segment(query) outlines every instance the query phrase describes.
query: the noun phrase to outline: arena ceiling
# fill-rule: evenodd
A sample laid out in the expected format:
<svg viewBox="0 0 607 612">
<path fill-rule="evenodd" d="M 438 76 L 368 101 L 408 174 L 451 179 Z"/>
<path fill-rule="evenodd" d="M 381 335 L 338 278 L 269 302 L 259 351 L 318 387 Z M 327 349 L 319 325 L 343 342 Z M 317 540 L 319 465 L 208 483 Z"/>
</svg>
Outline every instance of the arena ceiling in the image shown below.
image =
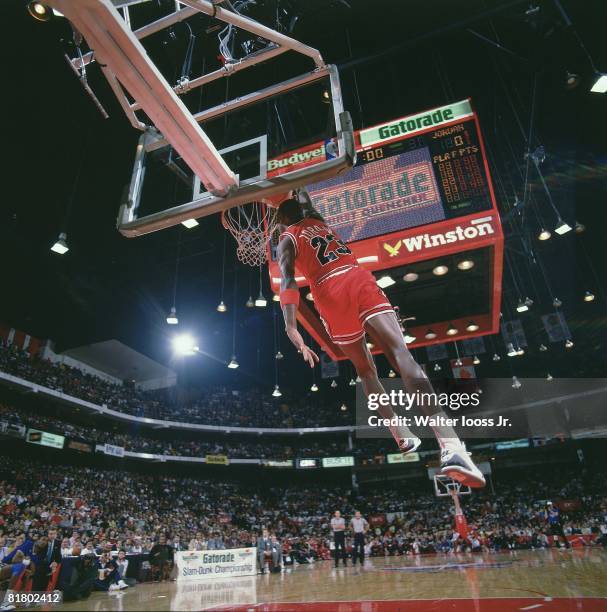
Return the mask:
<svg viewBox="0 0 607 612">
<path fill-rule="evenodd" d="M 321 50 L 326 60 L 340 65 L 346 104 L 358 128 L 465 97 L 473 98 L 487 142 L 507 239 L 508 264 L 536 302 L 534 311 L 521 316 L 531 344 L 539 345 L 543 332 L 538 315 L 550 311 L 553 293 L 560 297 L 576 342 L 576 353 L 559 349 L 554 364 L 542 362 L 542 371 L 549 367 L 560 373 L 605 371 L 605 294 L 586 262 L 590 257 L 604 286 L 602 230 L 607 220 L 604 198 L 606 180 L 605 97 L 587 92 L 592 69 L 553 1 L 476 0 L 462 4 L 443 0 L 396 2 L 389 0 L 257 0 L 250 14 L 270 26 L 278 20 L 286 32 Z M 60 20 L 45 24 L 32 21 L 20 0 L 1 5 L 0 20 L 8 26 L 1 43 L 5 64 L 3 108 L 5 149 L 3 160 L 4 191 L 0 211 L 0 252 L 3 274 L 0 320 L 38 336 L 56 339 L 59 350 L 114 338 L 171 366 L 166 314 L 172 303 L 176 256 L 180 259 L 177 303 L 181 324 L 197 336 L 208 357 L 195 358 L 186 371 L 195 380 L 224 380 L 233 374 L 223 366 L 232 351 L 232 306 L 236 303 L 237 351 L 241 367 L 237 374 L 269 384 L 274 382 L 274 328 L 282 331 L 271 310 L 244 308 L 247 297 L 258 293 L 258 274 L 234 263 L 232 238 L 225 243 L 227 257 L 223 297 L 230 309 L 223 316 L 214 310 L 221 297 L 224 233 L 217 218 L 205 219 L 195 230 L 174 229 L 128 241 L 114 229 L 118 206 L 131 169 L 137 134 L 129 125 L 99 70 L 93 66 L 89 72 L 90 83 L 111 116 L 107 121 L 100 116 L 62 57 L 70 32 Z M 534 72 L 538 73 L 533 144 L 544 144 L 548 156 L 542 168 L 557 207 L 569 222 L 582 221 L 588 228 L 584 234 L 538 244 L 533 238 L 538 224 L 532 212 L 514 208 L 515 195 L 523 197 L 524 137 L 528 134 Z M 564 0 L 563 4 L 598 68 L 607 71 L 607 54 L 603 41 L 607 7 L 599 0 L 582 3 Z M 184 28 L 175 27 L 173 36 L 153 38 L 150 51 L 167 72 L 181 66 L 189 39 Z M 211 19 L 202 16 L 192 25 L 196 38 L 192 65 L 217 68 L 217 40 Z M 279 338 L 286 358 L 280 365 L 282 382 L 307 383 L 296 370 L 297 356 L 285 349 L 286 338 Z M 66 220 L 70 253 L 58 258 L 48 250 Z M 517 375 L 542 375 L 532 350 L 515 365 Z M 530 187 L 547 219 L 553 218 L 536 175 L 530 175 Z M 518 297 L 508 269 L 505 274 L 505 310 L 511 312 Z M 484 375 L 511 375 L 513 363 L 505 359 L 479 372 Z M 598 299 L 587 305 L 578 299 L 588 285 L 593 287 Z M 566 71 L 579 75 L 579 87 L 569 90 L 565 85 Z M 146 11 L 163 13 L 163 1 L 150 1 Z M 474 291 L 459 291 L 458 300 L 477 300 Z M 255 76 L 242 80 L 241 87 L 255 87 Z M 540 282 L 543 265 L 551 288 Z M 437 299 L 430 288 L 423 299 Z M 293 70 L 287 61 L 278 70 Z M 265 274 L 264 293 L 270 294 Z"/>
</svg>

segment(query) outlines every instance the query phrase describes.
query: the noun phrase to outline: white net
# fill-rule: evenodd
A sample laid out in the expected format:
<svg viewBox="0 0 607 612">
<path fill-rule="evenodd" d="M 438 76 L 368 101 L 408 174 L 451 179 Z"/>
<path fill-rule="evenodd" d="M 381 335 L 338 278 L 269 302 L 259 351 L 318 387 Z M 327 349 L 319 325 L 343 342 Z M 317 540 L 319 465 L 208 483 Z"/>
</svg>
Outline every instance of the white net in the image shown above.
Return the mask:
<svg viewBox="0 0 607 612">
<path fill-rule="evenodd" d="M 264 264 L 267 260 L 269 241 L 276 230 L 274 209 L 260 202 L 254 202 L 231 208 L 222 212 L 222 224 L 232 235 L 237 243 L 237 257 L 243 263 L 254 267 Z"/>
</svg>

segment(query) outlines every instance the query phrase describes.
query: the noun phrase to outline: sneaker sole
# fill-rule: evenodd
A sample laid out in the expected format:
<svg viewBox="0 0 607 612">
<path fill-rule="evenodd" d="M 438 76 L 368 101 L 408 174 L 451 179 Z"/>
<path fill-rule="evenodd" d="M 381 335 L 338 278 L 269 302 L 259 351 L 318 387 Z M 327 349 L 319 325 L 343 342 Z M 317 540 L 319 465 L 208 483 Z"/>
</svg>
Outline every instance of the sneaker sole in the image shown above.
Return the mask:
<svg viewBox="0 0 607 612">
<path fill-rule="evenodd" d="M 449 477 L 461 483 L 462 484 L 471 488 L 482 488 L 486 486 L 486 481 L 482 475 L 478 475 L 470 471 L 458 466 L 449 466 L 442 469 L 440 473 Z"/>
<path fill-rule="evenodd" d="M 406 450 L 400 450 L 400 452 L 403 456 L 416 451 L 421 445 L 422 441 L 418 438 L 415 438 L 416 441 L 412 447 Z"/>
</svg>

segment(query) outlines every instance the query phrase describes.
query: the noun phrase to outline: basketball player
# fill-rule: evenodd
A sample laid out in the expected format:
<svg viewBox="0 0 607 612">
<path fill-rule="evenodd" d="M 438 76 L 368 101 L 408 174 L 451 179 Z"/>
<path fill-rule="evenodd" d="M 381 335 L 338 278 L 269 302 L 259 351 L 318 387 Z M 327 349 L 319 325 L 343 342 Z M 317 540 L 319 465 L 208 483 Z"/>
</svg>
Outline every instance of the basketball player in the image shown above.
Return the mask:
<svg viewBox="0 0 607 612">
<path fill-rule="evenodd" d="M 306 345 L 297 328 L 297 312 L 300 295 L 295 278 L 295 266 L 309 281 L 315 305 L 330 337 L 352 362 L 361 380 L 366 395 L 386 392 L 379 381 L 373 358 L 366 344 L 365 332 L 380 347 L 394 368 L 399 372 L 408 392 L 433 394 L 433 388 L 421 367 L 415 362 L 406 345 L 394 309 L 370 272 L 360 266 L 351 251 L 327 225 L 323 218 L 314 208 L 306 190 L 282 202 L 277 212 L 277 221 L 281 233 L 277 253 L 282 275 L 280 299 L 288 337 L 311 368 L 319 361 L 316 353 Z M 441 449 L 441 473 L 468 486 L 477 488 L 485 486 L 484 477 L 469 456 L 451 425 L 438 425 L 433 428 Z M 422 442 L 404 425 L 394 425 L 389 428 L 402 454 L 416 450 Z M 427 414 L 444 416 L 441 408 L 435 405 L 427 406 L 422 403 L 419 407 Z M 395 416 L 390 406 L 383 406 L 378 410 L 384 419 Z"/>
</svg>

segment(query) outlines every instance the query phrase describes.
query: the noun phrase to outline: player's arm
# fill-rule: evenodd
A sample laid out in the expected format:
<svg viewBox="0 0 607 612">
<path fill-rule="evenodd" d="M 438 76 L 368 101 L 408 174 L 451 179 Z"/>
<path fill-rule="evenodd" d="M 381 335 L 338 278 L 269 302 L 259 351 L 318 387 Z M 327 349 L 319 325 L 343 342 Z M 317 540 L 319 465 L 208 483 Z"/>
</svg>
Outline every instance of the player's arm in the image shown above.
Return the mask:
<svg viewBox="0 0 607 612">
<path fill-rule="evenodd" d="M 278 250 L 278 256 L 281 273 L 281 305 L 285 322 L 285 326 L 287 335 L 298 351 L 302 353 L 304 359 L 312 368 L 319 359 L 315 352 L 307 346 L 297 328 L 297 313 L 299 301 L 299 291 L 295 278 L 295 249 L 291 238 L 285 238 L 279 243 Z"/>
</svg>

